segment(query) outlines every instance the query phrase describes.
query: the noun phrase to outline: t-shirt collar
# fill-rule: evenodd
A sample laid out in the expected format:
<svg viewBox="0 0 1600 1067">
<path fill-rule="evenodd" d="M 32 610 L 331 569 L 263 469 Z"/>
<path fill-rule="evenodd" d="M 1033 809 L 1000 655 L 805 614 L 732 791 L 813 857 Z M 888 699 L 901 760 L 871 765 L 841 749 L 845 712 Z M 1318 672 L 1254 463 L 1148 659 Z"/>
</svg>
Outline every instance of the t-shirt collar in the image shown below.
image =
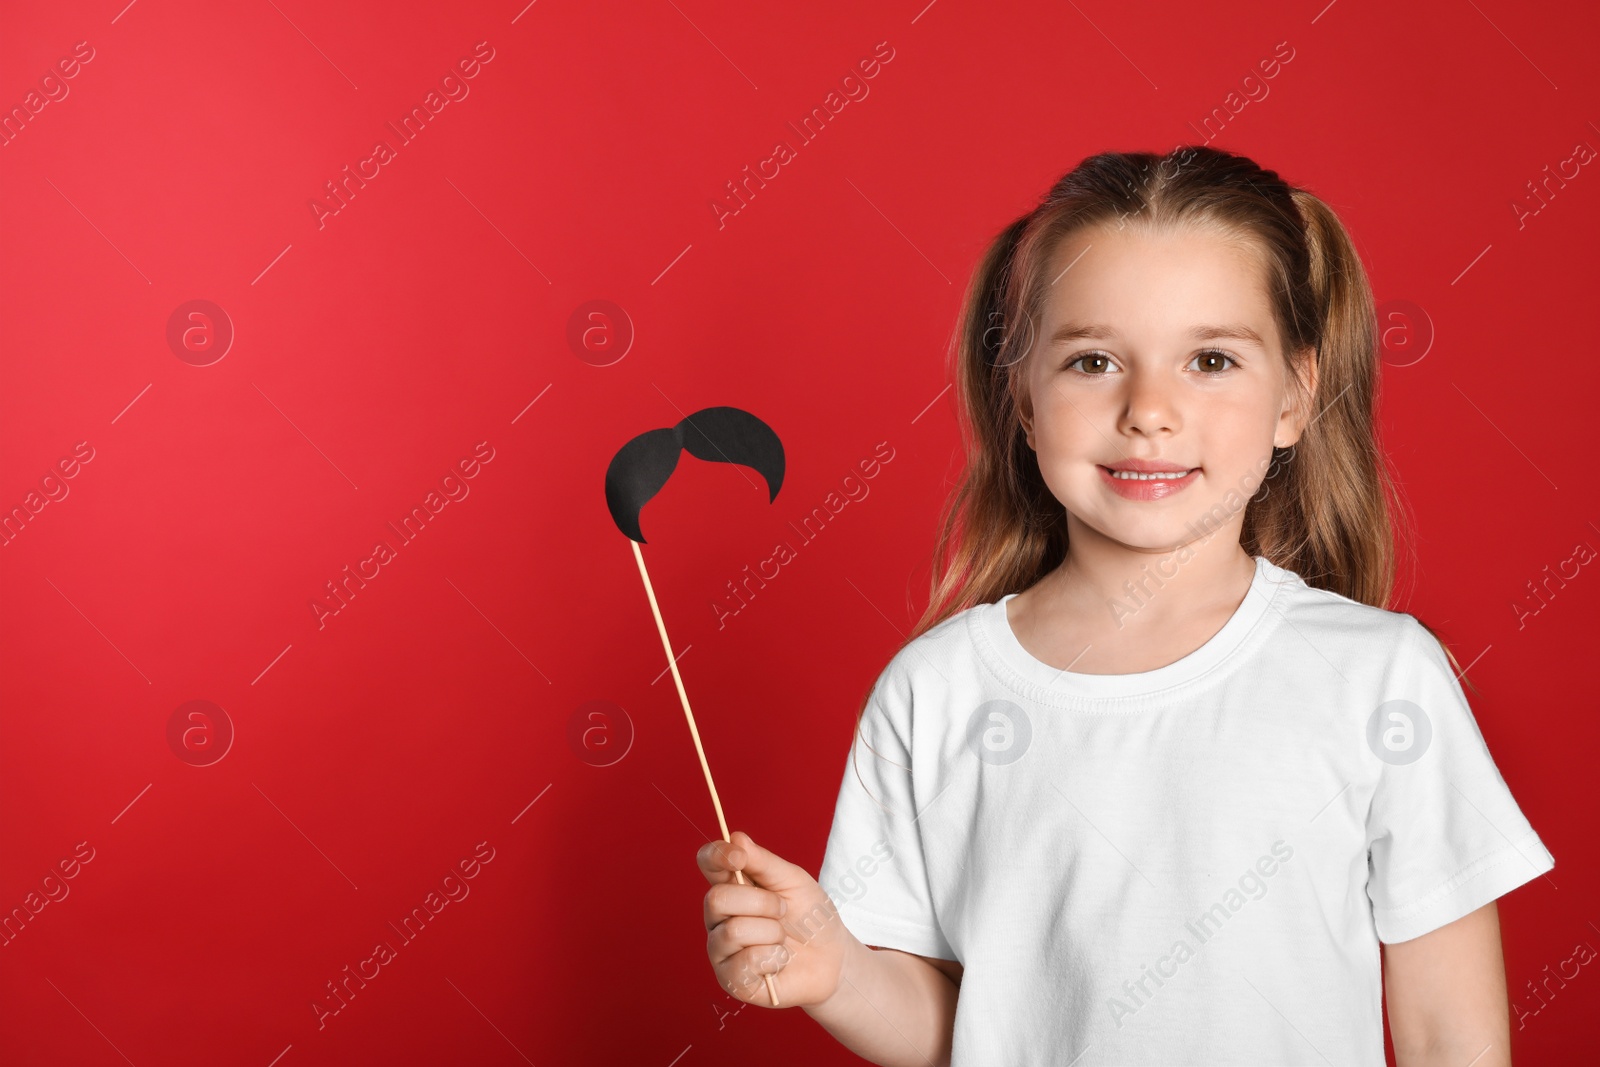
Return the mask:
<svg viewBox="0 0 1600 1067">
<path fill-rule="evenodd" d="M 1018 594 L 1008 594 L 992 604 L 977 605 L 970 620 L 973 636 L 984 659 L 1014 689 L 1041 702 L 1058 704 L 1153 695 L 1193 681 L 1222 664 L 1243 642 L 1268 613 L 1278 587 L 1295 576 L 1271 563 L 1263 556 L 1255 556 L 1255 571 L 1244 599 L 1221 629 L 1202 645 L 1183 658 L 1154 670 L 1128 674 L 1091 674 L 1060 670 L 1033 657 L 1019 642 L 1007 619 L 1006 603 Z"/>
</svg>

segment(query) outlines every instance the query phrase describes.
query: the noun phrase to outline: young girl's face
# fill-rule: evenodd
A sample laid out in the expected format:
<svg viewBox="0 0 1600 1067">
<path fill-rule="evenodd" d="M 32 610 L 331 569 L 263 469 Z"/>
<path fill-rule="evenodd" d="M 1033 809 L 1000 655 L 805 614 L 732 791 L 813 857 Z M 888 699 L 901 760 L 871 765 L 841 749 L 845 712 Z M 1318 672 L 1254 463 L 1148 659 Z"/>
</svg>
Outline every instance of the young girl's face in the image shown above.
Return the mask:
<svg viewBox="0 0 1600 1067">
<path fill-rule="evenodd" d="M 1221 529 L 1242 530 L 1244 506 L 1258 489 L 1271 463 L 1272 449 L 1296 442 L 1308 418 L 1294 403 L 1281 344 L 1266 294 L 1264 268 L 1248 251 L 1207 229 L 1154 232 L 1103 225 L 1068 236 L 1054 252 L 1039 335 L 1028 356 L 1027 391 L 1021 413 L 1044 480 L 1073 519 L 1128 547 L 1165 552 Z M 1171 473 L 1156 480 L 1120 480 L 1110 472 L 1137 464 Z"/>
</svg>

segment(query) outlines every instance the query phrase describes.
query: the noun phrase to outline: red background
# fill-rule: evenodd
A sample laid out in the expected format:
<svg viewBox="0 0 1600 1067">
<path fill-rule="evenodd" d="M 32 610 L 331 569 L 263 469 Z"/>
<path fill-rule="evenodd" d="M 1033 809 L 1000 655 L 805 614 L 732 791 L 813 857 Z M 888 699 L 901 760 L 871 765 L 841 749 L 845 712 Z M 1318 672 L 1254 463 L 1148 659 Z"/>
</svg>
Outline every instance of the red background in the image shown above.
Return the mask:
<svg viewBox="0 0 1600 1067">
<path fill-rule="evenodd" d="M 1388 314 L 1382 432 L 1418 524 L 1396 605 L 1441 628 L 1478 687 L 1473 707 L 1499 766 L 1558 867 L 1501 901 L 1508 976 L 1519 1061 L 1575 1064 L 1591 1053 L 1600 979 L 1589 965 L 1539 1003 L 1526 985 L 1600 938 L 1593 851 L 1597 575 L 1587 566 L 1536 606 L 1526 586 L 1600 538 L 1596 460 L 1577 447 L 1599 385 L 1590 327 L 1600 175 L 1586 165 L 1537 211 L 1526 184 L 1599 139 L 1594 6 L 1526 3 L 898 4 L 559 3 L 110 3 L 5 5 L 0 106 L 17 107 L 81 40 L 94 56 L 0 151 L 4 246 L 0 506 L 9 514 L 83 441 L 94 455 L 0 552 L 0 909 L 18 908 L 83 841 L 94 856 L 0 953 L 3 1061 L 16 1064 L 809 1063 L 853 1060 L 801 1011 L 742 1010 L 717 987 L 705 954 L 696 848 L 719 831 L 630 550 L 603 506 L 604 465 L 628 437 L 725 403 L 755 411 L 784 438 L 789 476 L 774 504 L 750 471 L 688 459 L 644 516 L 645 552 L 730 824 L 816 873 L 859 700 L 925 602 L 935 515 L 960 459 L 944 355 L 965 280 L 990 237 L 1086 154 L 1199 141 L 1198 123 L 1285 41 L 1294 56 L 1212 139 L 1322 194 L 1351 227 Z M 483 40 L 494 52 L 455 100 L 321 226 L 309 204 Z M 321 626 L 313 605 L 482 441 L 494 452 L 455 500 Z M 168 319 L 196 298 L 218 305 L 236 333 L 223 359 L 196 367 L 167 343 Z M 636 336 L 616 363 L 567 342 L 573 312 L 595 298 L 620 306 Z M 789 130 L 882 42 L 894 56 L 813 143 Z M 894 457 L 811 543 L 790 530 L 883 442 Z M 483 841 L 493 856 L 411 944 L 391 933 Z M 722 226 L 711 203 L 782 138 L 797 155 Z M 385 938 L 398 955 L 319 1029 L 314 1001 Z M 782 539 L 799 555 L 720 627 L 715 604 Z M 221 708 L 187 743 L 168 741 L 173 716 L 191 699 Z M 568 732 L 588 701 L 614 702 L 605 730 L 574 746 Z M 224 716 L 235 736 L 219 762 L 186 762 L 222 736 Z"/>
</svg>

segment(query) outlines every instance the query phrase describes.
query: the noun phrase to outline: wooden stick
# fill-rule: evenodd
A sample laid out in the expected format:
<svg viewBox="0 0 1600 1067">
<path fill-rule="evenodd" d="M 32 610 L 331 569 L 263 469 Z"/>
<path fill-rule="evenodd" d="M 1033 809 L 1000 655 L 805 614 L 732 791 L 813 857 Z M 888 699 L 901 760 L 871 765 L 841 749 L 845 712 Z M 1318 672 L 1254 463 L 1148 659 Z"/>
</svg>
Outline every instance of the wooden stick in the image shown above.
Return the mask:
<svg viewBox="0 0 1600 1067">
<path fill-rule="evenodd" d="M 632 547 L 681 702 L 712 799 L 723 840 L 731 844 L 731 837 L 697 729 L 683 682 L 676 665 L 676 661 L 638 542 L 628 538 Z M 772 974 L 765 974 L 764 979 L 772 1007 L 780 1006 Z M 740 870 L 734 871 L 738 884 L 747 884 Z"/>
</svg>

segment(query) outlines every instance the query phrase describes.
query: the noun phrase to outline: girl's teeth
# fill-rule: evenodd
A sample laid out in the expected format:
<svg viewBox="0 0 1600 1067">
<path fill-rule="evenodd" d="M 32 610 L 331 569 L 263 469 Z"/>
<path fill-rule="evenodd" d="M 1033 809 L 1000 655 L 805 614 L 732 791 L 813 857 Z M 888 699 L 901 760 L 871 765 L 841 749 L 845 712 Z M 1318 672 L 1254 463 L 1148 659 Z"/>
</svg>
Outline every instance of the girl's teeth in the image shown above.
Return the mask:
<svg viewBox="0 0 1600 1067">
<path fill-rule="evenodd" d="M 1188 471 L 1160 472 L 1143 473 L 1127 471 L 1118 471 L 1111 471 L 1113 477 L 1129 480 L 1175 480 L 1187 475 Z"/>
</svg>

